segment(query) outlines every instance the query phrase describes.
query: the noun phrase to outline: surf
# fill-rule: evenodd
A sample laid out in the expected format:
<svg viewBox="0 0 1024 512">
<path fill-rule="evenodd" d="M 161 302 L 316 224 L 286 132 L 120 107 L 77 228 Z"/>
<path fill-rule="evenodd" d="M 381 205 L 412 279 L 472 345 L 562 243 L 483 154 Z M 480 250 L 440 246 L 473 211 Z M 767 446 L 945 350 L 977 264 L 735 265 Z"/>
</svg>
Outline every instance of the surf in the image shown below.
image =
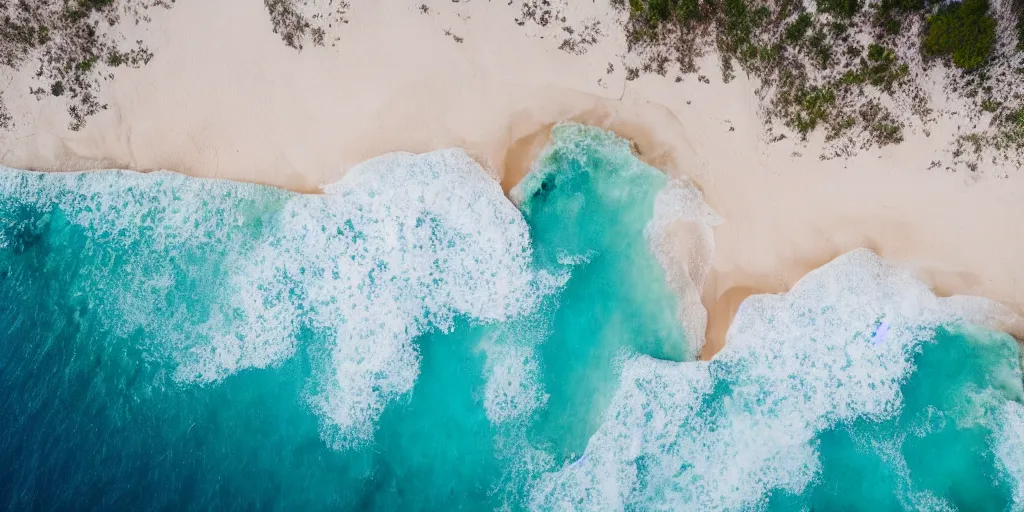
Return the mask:
<svg viewBox="0 0 1024 512">
<path fill-rule="evenodd" d="M 372 510 L 466 508 L 613 510 L 626 509 L 1012 509 L 1024 506 L 1024 416 L 1020 344 L 997 328 L 1015 315 L 979 298 L 936 298 L 924 284 L 869 251 L 857 250 L 813 271 L 787 294 L 754 296 L 743 303 L 728 333 L 726 348 L 710 361 L 697 361 L 707 317 L 699 297 L 714 249 L 713 227 L 721 221 L 692 182 L 665 174 L 639 160 L 626 140 L 593 127 L 566 123 L 553 129 L 550 143 L 508 199 L 488 172 L 461 150 L 390 154 L 362 163 L 320 194 L 304 195 L 258 185 L 129 171 L 57 174 L 0 169 L 0 383 L 8 413 L 0 423 L 0 455 L 10 461 L 1 498 L 9 507 L 90 508 L 279 508 Z"/>
</svg>

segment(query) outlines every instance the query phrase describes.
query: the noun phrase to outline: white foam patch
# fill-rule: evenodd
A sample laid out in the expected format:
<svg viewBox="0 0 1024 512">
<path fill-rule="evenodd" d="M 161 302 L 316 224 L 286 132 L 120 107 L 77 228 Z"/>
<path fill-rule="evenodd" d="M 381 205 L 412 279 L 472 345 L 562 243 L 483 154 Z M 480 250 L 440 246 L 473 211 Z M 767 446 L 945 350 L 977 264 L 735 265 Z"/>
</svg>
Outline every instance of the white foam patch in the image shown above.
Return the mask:
<svg viewBox="0 0 1024 512">
<path fill-rule="evenodd" d="M 535 411 L 543 407 L 547 403 L 548 395 L 544 392 L 540 377 L 541 371 L 535 348 L 530 342 L 543 334 L 517 332 L 499 333 L 494 337 L 485 341 L 482 346 L 487 358 L 485 370 L 484 407 L 488 420 L 495 425 L 527 419 Z"/>
<path fill-rule="evenodd" d="M 180 174 L 163 171 L 148 173 L 114 170 L 66 173 L 42 173 L 22 171 L 0 167 L 0 196 L 39 207 L 46 211 L 55 206 L 73 223 L 85 228 L 94 236 L 110 240 L 119 235 L 139 234 L 122 238 L 125 243 L 133 242 L 142 235 L 146 236 L 155 249 L 173 251 L 182 245 L 195 245 L 224 236 L 227 228 L 244 224 L 247 219 L 244 211 L 236 207 L 240 201 L 272 201 L 285 196 L 287 192 L 257 185 L 242 185 L 226 181 L 191 178 Z"/>
<path fill-rule="evenodd" d="M 562 172 L 557 166 L 545 165 L 548 155 L 557 152 L 563 154 L 580 163 L 583 167 L 587 167 L 593 151 L 598 151 L 605 157 L 615 159 L 617 164 L 616 172 L 624 178 L 646 174 L 652 171 L 659 172 L 643 163 L 632 155 L 629 141 L 601 128 L 572 122 L 558 124 L 552 128 L 550 141 L 527 175 L 510 190 L 509 197 L 515 204 L 521 205 L 525 199 L 535 194 L 542 186 L 547 176 L 554 172 Z"/>
<path fill-rule="evenodd" d="M 704 200 L 701 192 L 688 178 L 672 178 L 656 195 L 653 216 L 644 230 L 650 249 L 665 271 L 670 285 L 680 300 L 677 315 L 683 327 L 689 347 L 688 354 L 699 354 L 704 344 L 707 321 L 707 312 L 703 305 L 701 298 L 703 287 L 710 270 L 715 248 L 712 227 L 720 224 L 722 220 Z"/>
<path fill-rule="evenodd" d="M 1013 501 L 1015 510 L 1024 510 L 1024 404 L 1013 402 L 1006 402 L 1001 410 L 1000 427 L 994 437 L 993 445 L 996 459 L 1001 469 L 1013 486 Z"/>
<path fill-rule="evenodd" d="M 583 265 L 590 262 L 595 255 L 595 251 L 589 251 L 585 254 L 571 254 L 564 250 L 560 250 L 556 256 L 556 260 L 560 265 L 573 266 Z"/>
<path fill-rule="evenodd" d="M 625 362 L 620 379 L 620 386 L 606 415 L 606 420 L 591 439 L 585 452 L 580 458 L 541 478 L 532 489 L 530 507 L 536 510 L 623 510 L 633 498 L 641 479 L 641 469 L 635 462 L 652 451 L 666 450 L 673 440 L 664 435 L 679 427 L 678 420 L 693 417 L 701 396 L 709 392 L 712 381 L 706 362 L 679 365 L 650 358 L 635 358 Z M 662 472 L 667 469 L 659 464 L 654 470 Z"/>
<path fill-rule="evenodd" d="M 195 349 L 204 344 L 209 330 L 223 330 L 228 322 L 221 311 L 214 311 L 201 329 L 180 329 L 173 326 L 193 325 L 190 313 L 179 303 L 179 310 L 168 311 L 166 297 L 175 284 L 175 259 L 203 247 L 222 246 L 224 250 L 245 251 L 243 242 L 228 247 L 229 230 L 247 226 L 257 215 L 240 206 L 247 204 L 270 206 L 282 201 L 289 193 L 267 187 L 216 180 L 201 180 L 170 172 L 141 173 L 115 170 L 83 173 L 40 173 L 0 168 L 0 196 L 10 204 L 19 203 L 37 208 L 44 216 L 63 215 L 69 223 L 79 226 L 93 239 L 109 245 L 120 246 L 116 254 L 110 253 L 111 268 L 97 270 L 93 275 L 76 275 L 92 296 L 101 296 L 116 305 L 106 319 L 108 328 L 121 335 L 127 335 L 139 328 L 162 334 L 149 349 L 158 352 Z M 116 271 L 111 270 L 115 258 L 123 258 L 125 263 Z M 11 219 L 0 219 L 5 232 Z M 200 269 L 210 274 L 219 269 Z"/>
<path fill-rule="evenodd" d="M 763 505 L 767 491 L 775 487 L 799 493 L 818 475 L 820 463 L 813 439 L 816 433 L 836 423 L 867 416 L 882 418 L 895 414 L 901 403 L 900 384 L 910 371 L 916 346 L 932 337 L 936 327 L 949 323 L 984 320 L 996 306 L 984 301 L 936 298 L 926 286 L 867 250 L 855 250 L 808 274 L 788 294 L 752 296 L 741 305 L 727 336 L 727 345 L 712 363 L 657 363 L 642 357 L 627 363 L 619 388 L 600 428 L 588 443 L 584 461 L 541 476 L 532 491 L 533 509 L 588 510 L 622 509 L 628 503 L 652 510 L 672 509 L 683 503 L 693 510 L 746 510 Z M 871 336 L 883 321 L 889 329 L 883 342 Z M 730 389 L 710 400 L 714 382 Z M 702 400 L 708 400 L 707 408 L 699 409 Z"/>
<path fill-rule="evenodd" d="M 541 378 L 542 369 L 536 349 L 551 333 L 543 315 L 532 314 L 499 326 L 481 342 L 479 347 L 486 355 L 484 374 L 485 382 L 483 395 L 485 412 L 492 425 L 515 424 L 521 425 L 537 410 L 545 406 L 549 396 L 544 388 Z M 555 275 L 540 270 L 535 277 L 534 285 L 538 296 L 550 297 L 568 282 L 571 273 L 564 271 Z M 509 438 L 506 444 L 516 445 L 517 451 L 522 452 L 526 444 L 524 440 L 514 442 Z"/>
<path fill-rule="evenodd" d="M 901 451 L 908 436 L 908 432 L 896 432 L 889 438 L 880 439 L 868 437 L 864 438 L 857 433 L 853 433 L 853 441 L 859 445 L 860 450 L 878 455 L 899 477 L 894 483 L 892 491 L 900 503 L 903 510 L 938 512 L 953 512 L 957 509 L 951 504 L 931 491 L 917 489 L 913 480 L 910 468 Z"/>
<path fill-rule="evenodd" d="M 711 227 L 721 224 L 722 219 L 704 200 L 701 191 L 687 178 L 670 178 L 668 182 L 656 197 L 653 217 L 647 228 L 647 234 L 655 239 L 660 238 L 671 223 L 679 221 L 698 221 L 706 226 Z"/>
<path fill-rule="evenodd" d="M 179 362 L 175 378 L 202 383 L 213 382 L 244 369 L 276 365 L 296 352 L 300 329 L 310 327 L 328 340 L 327 347 L 311 347 L 315 367 L 306 398 L 322 419 L 322 435 L 333 447 L 346 448 L 372 441 L 375 422 L 388 402 L 411 390 L 419 373 L 419 353 L 412 340 L 427 331 L 452 329 L 457 316 L 480 322 L 499 322 L 524 314 L 564 279 L 532 273 L 528 228 L 518 210 L 504 196 L 500 186 L 462 150 L 452 149 L 420 155 L 397 153 L 375 158 L 352 169 L 343 180 L 324 189 L 324 195 L 299 195 L 257 186 L 188 178 L 177 174 L 116 172 L 59 175 L 11 171 L 0 174 L 0 194 L 47 209 L 53 205 L 96 238 L 125 244 L 125 256 L 146 267 L 107 292 L 118 303 L 116 319 L 126 333 L 143 326 Z M 166 295 L 176 283 L 175 268 L 164 259 L 196 246 L 226 252 L 215 268 L 186 270 L 199 278 L 223 276 L 223 282 L 204 282 L 202 287 L 220 294 L 205 321 L 197 326 L 194 311 L 166 311 Z M 265 211 L 262 220 L 273 219 L 258 238 L 242 242 L 231 228 L 247 221 L 244 200 Z M 499 365 L 491 369 L 511 377 L 516 369 Z M 522 410 L 526 405 L 509 397 L 507 403 Z M 167 326 L 155 323 L 169 316 L 173 319 Z M 530 379 L 528 367 L 518 377 Z M 104 286 L 105 277 L 89 286 Z M 146 248 L 133 248 L 144 239 Z"/>
<path fill-rule="evenodd" d="M 527 226 L 516 208 L 506 200 L 499 185 L 461 150 L 444 150 L 422 155 L 392 154 L 370 160 L 352 169 L 343 180 L 326 188 L 323 196 L 298 196 L 287 204 L 275 235 L 238 278 L 255 284 L 256 290 L 241 287 L 237 300 L 252 306 L 246 310 L 257 337 L 251 345 L 229 337 L 219 338 L 216 350 L 243 356 L 225 365 L 220 358 L 205 358 L 201 363 L 230 372 L 245 366 L 257 366 L 291 350 L 278 341 L 294 339 L 294 333 L 281 337 L 280 332 L 294 331 L 300 309 L 318 329 L 331 333 L 330 354 L 320 361 L 308 399 L 321 416 L 324 438 L 340 449 L 372 441 L 375 422 L 388 402 L 411 390 L 419 372 L 419 353 L 412 340 L 430 330 L 450 331 L 458 315 L 485 322 L 507 320 L 534 309 L 541 288 L 530 269 L 531 255 Z"/>
</svg>

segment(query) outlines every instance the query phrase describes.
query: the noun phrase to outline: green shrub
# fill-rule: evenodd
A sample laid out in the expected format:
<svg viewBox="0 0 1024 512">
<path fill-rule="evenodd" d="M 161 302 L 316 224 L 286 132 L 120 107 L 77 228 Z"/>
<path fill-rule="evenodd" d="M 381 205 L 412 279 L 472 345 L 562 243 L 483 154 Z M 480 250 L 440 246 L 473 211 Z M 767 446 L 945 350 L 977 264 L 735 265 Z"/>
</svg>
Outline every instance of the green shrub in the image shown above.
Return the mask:
<svg viewBox="0 0 1024 512">
<path fill-rule="evenodd" d="M 1024 51 L 1024 9 L 1022 9 L 1018 19 L 1017 25 L 1018 37 L 1018 50 Z"/>
<path fill-rule="evenodd" d="M 108 54 L 107 60 L 107 64 L 112 67 L 117 67 L 123 64 L 125 64 L 126 60 L 124 56 L 120 53 L 116 51 L 113 51 Z"/>
<path fill-rule="evenodd" d="M 0 129 L 7 129 L 11 127 L 13 123 L 13 118 L 7 110 L 3 100 L 2 96 L 0 96 Z"/>
<path fill-rule="evenodd" d="M 664 21 L 670 18 L 675 8 L 674 1 L 670 0 L 648 0 L 647 5 L 647 10 L 648 14 L 652 20 L 657 22 Z"/>
<path fill-rule="evenodd" d="M 884 47 L 875 43 L 871 43 L 868 48 L 868 59 L 872 62 L 884 62 L 892 60 L 894 58 L 893 54 Z"/>
<path fill-rule="evenodd" d="M 987 0 L 965 0 L 947 6 L 928 19 L 928 26 L 922 45 L 922 50 L 926 55 L 937 56 L 952 56 L 953 63 L 958 67 L 965 70 L 978 69 L 986 63 L 994 47 L 996 36 L 996 20 L 988 14 L 989 4 Z"/>
<path fill-rule="evenodd" d="M 899 34 L 902 28 L 902 22 L 899 20 L 891 18 L 884 18 L 880 23 L 880 25 L 886 34 L 889 35 L 894 36 Z"/>
<path fill-rule="evenodd" d="M 894 35 L 898 34 L 903 24 L 903 18 L 908 15 L 922 12 L 929 8 L 937 0 L 882 0 L 873 4 L 874 16 L 874 24 L 890 35 Z"/>
<path fill-rule="evenodd" d="M 822 69 L 826 69 L 830 68 L 833 60 L 833 53 L 832 46 L 824 32 L 820 29 L 814 31 L 808 38 L 807 43 L 812 61 L 817 68 Z"/>
<path fill-rule="evenodd" d="M 922 15 L 934 5 L 944 0 L 880 0 L 872 3 L 872 23 L 880 30 L 883 37 L 899 35 L 904 28 L 914 22 L 907 18 L 915 19 Z"/>
<path fill-rule="evenodd" d="M 875 5 L 878 14 L 885 16 L 897 14 L 906 14 L 921 11 L 927 8 L 930 4 L 929 0 L 882 0 Z"/>
<path fill-rule="evenodd" d="M 897 144 L 903 141 L 902 128 L 896 124 L 888 122 L 878 122 L 870 125 L 868 131 L 872 138 L 881 146 L 893 144 Z"/>
<path fill-rule="evenodd" d="M 863 4 L 860 0 L 817 0 L 817 5 L 819 11 L 831 14 L 838 17 L 846 18 L 850 18 L 856 15 L 860 10 Z"/>
<path fill-rule="evenodd" d="M 909 66 L 904 63 L 900 64 L 894 51 L 876 43 L 868 45 L 867 59 L 862 58 L 860 64 L 857 68 L 846 71 L 839 79 L 839 83 L 846 85 L 856 85 L 868 83 L 890 93 L 894 91 L 897 84 L 909 75 Z"/>
<path fill-rule="evenodd" d="M 679 0 L 675 10 L 677 17 L 683 22 L 687 22 L 695 20 L 700 17 L 700 6 L 698 0 Z"/>
<path fill-rule="evenodd" d="M 1001 105 L 999 102 L 990 98 L 985 98 L 981 103 L 981 108 L 984 112 L 995 113 Z"/>
<path fill-rule="evenodd" d="M 86 72 L 90 71 L 93 67 L 96 61 L 96 57 L 90 57 L 76 64 L 76 69 L 82 72 Z"/>
<path fill-rule="evenodd" d="M 1008 116 L 1009 123 L 1016 129 L 1020 130 L 1024 130 L 1024 106 L 1022 106 L 1017 109 L 1011 112 Z"/>
<path fill-rule="evenodd" d="M 836 100 L 835 94 L 829 87 L 812 87 L 798 90 L 793 97 L 793 102 L 796 111 L 787 123 L 804 137 L 816 128 L 819 123 L 826 122 L 832 114 L 832 108 Z"/>
<path fill-rule="evenodd" d="M 629 0 L 630 14 L 632 18 L 641 20 L 647 27 L 657 28 L 661 23 L 669 21 L 674 18 L 684 23 L 696 20 L 701 16 L 699 0 Z M 623 4 L 619 1 L 618 5 Z"/>
<path fill-rule="evenodd" d="M 808 13 L 802 13 L 791 23 L 785 28 L 785 38 L 790 43 L 797 43 L 802 39 L 811 27 L 813 23 L 813 17 Z"/>
<path fill-rule="evenodd" d="M 727 53 L 737 55 L 743 50 L 750 45 L 753 28 L 751 12 L 745 0 L 723 0 L 722 8 L 723 25 L 719 43 L 720 49 Z"/>
</svg>

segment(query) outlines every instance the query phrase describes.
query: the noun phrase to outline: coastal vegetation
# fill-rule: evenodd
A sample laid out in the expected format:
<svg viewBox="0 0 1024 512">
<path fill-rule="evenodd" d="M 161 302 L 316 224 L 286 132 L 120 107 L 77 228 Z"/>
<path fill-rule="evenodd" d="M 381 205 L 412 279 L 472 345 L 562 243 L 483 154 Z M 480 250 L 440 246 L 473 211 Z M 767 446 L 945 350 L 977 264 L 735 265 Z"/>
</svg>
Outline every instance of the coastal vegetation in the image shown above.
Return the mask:
<svg viewBox="0 0 1024 512">
<path fill-rule="evenodd" d="M 153 8 L 170 8 L 176 0 L 0 0 L 0 67 L 16 72 L 32 64 L 34 70 L 33 85 L 27 91 L 37 98 L 59 97 L 64 101 L 70 118 L 68 128 L 75 131 L 82 129 L 89 117 L 107 108 L 99 95 L 103 81 L 113 78 L 115 68 L 126 67 L 138 68 L 148 63 L 154 55 L 141 40 L 124 44 L 123 26 L 151 21 L 147 11 Z M 308 41 L 317 46 L 325 46 L 328 42 L 327 29 L 337 24 L 348 23 L 345 14 L 349 6 L 347 2 L 335 0 L 264 0 L 273 29 L 288 46 L 299 49 Z M 16 122 L 0 93 L 0 129 L 11 129 Z"/>
<path fill-rule="evenodd" d="M 1019 146 L 1024 144 L 1024 105 L 1009 113 L 1007 120 L 1007 129 L 1004 133 L 1005 143 L 1012 144 Z"/>
<path fill-rule="evenodd" d="M 967 159 L 971 165 L 976 165 L 983 151 L 987 148 L 992 148 L 1001 153 L 1011 153 L 1018 154 L 1024 150 L 1024 104 L 1015 108 L 1007 110 L 995 115 L 993 121 L 995 129 L 989 132 L 972 132 L 959 138 L 954 151 L 959 157 L 974 157 Z"/>
<path fill-rule="evenodd" d="M 989 13 L 989 0 L 965 0 L 943 6 L 940 11 L 928 19 L 928 28 L 921 46 L 925 54 L 936 56 L 951 56 L 954 64 L 963 70 L 974 70 L 983 66 L 990 57 L 996 38 L 996 21 Z"/>
<path fill-rule="evenodd" d="M 1018 49 L 1024 51 L 1024 8 L 1021 8 L 1018 17 L 1017 25 L 1018 45 Z"/>
<path fill-rule="evenodd" d="M 71 130 L 80 130 L 88 117 L 107 107 L 96 97 L 102 81 L 112 77 L 112 70 L 121 66 L 139 67 L 149 62 L 153 55 L 140 40 L 134 46 L 124 47 L 118 44 L 110 29 L 125 20 L 136 23 L 149 20 L 146 11 L 152 7 L 169 8 L 174 0 L 146 0 L 118 2 L 114 0 L 68 0 L 61 2 L 42 0 L 0 0 L 0 66 L 18 70 L 31 59 L 38 62 L 35 79 L 39 85 L 28 91 L 37 97 L 56 96 L 66 98 Z M 0 128 L 10 128 L 14 122 L 0 97 Z"/>
<path fill-rule="evenodd" d="M 1024 49 L 1024 8 L 1012 16 L 999 16 L 988 0 L 967 0 L 943 3 L 937 0 L 819 0 L 810 7 L 795 0 L 611 0 L 627 13 L 627 35 L 631 54 L 638 57 L 626 72 L 668 74 L 674 67 L 684 74 L 697 71 L 697 59 L 711 49 L 720 56 L 723 81 L 734 79 L 737 65 L 757 81 L 768 132 L 786 128 L 805 140 L 818 131 L 825 137 L 822 158 L 850 155 L 860 150 L 902 142 L 908 125 L 926 127 L 936 115 L 930 105 L 934 92 L 926 75 L 935 66 L 944 67 L 951 93 L 977 105 L 977 114 L 994 113 L 1002 141 L 1007 141 L 1007 120 L 1021 103 L 1021 70 L 1010 71 Z M 1019 42 L 1009 48 L 999 46 L 999 19 L 1010 19 Z M 771 140 L 786 138 L 783 133 Z"/>
<path fill-rule="evenodd" d="M 1024 143 L 1012 119 L 1024 104 L 1024 0 L 816 0 L 810 4 L 797 0 L 608 0 L 624 13 L 627 49 L 622 72 L 626 80 L 634 80 L 644 73 L 659 74 L 680 83 L 690 73 L 701 83 L 710 83 L 707 69 L 699 69 L 699 58 L 712 51 L 718 57 L 723 81 L 730 82 L 741 72 L 753 77 L 770 141 L 791 137 L 822 142 L 822 159 L 851 155 L 861 150 L 902 142 L 906 131 L 929 133 L 929 125 L 938 114 L 932 108 L 936 82 L 969 107 L 965 115 L 975 124 L 984 117 L 983 133 L 963 132 L 983 148 L 1024 153 Z M 106 108 L 99 95 L 101 85 L 118 67 L 142 67 L 154 56 L 141 40 L 125 44 L 120 24 L 147 21 L 150 7 L 170 8 L 174 0 L 0 0 L 0 65 L 20 71 L 33 64 L 35 75 L 28 91 L 38 99 L 57 97 L 66 103 L 72 131 L 82 128 L 89 116 Z M 333 45 L 331 29 L 347 23 L 348 2 L 337 0 L 263 0 L 273 30 L 290 48 Z M 558 49 L 578 55 L 586 53 L 609 29 L 596 20 L 566 21 L 567 8 L 553 0 L 520 0 L 515 24 L 559 27 Z M 10 128 L 16 121 L 0 96 L 0 129 Z M 458 44 L 466 41 L 449 27 L 443 32 Z M 435 12 L 424 3 L 415 8 L 427 16 Z"/>
<path fill-rule="evenodd" d="M 4 103 L 2 96 L 0 96 L 0 129 L 5 129 L 9 128 L 11 124 L 13 119 Z"/>
<path fill-rule="evenodd" d="M 264 4 L 269 14 L 274 33 L 278 34 L 286 45 L 300 51 L 307 39 L 315 46 L 326 46 L 328 30 L 336 24 L 347 24 L 346 14 L 351 4 L 345 1 L 330 1 L 328 6 L 318 5 L 325 2 L 319 0 L 264 0 Z"/>
</svg>

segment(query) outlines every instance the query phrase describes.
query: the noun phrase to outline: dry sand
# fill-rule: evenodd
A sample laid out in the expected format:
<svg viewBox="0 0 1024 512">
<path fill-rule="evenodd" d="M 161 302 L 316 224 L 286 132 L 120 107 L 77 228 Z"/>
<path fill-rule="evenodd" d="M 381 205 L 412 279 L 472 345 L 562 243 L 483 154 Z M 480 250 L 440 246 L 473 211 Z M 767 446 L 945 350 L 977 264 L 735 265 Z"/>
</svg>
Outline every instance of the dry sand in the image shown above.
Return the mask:
<svg viewBox="0 0 1024 512">
<path fill-rule="evenodd" d="M 309 192 L 338 179 L 352 164 L 395 150 L 418 152 L 454 146 L 465 148 L 510 189 L 526 172 L 554 122 L 576 120 L 603 126 L 635 141 L 640 157 L 671 174 L 691 176 L 725 222 L 714 229 L 716 249 L 703 295 L 710 316 L 705 358 L 721 348 L 728 323 L 742 299 L 752 293 L 785 291 L 808 271 L 853 248 L 865 246 L 911 267 L 941 294 L 973 294 L 1001 301 L 1020 313 L 1024 298 L 1024 178 L 1017 169 L 984 169 L 973 175 L 928 168 L 931 161 L 947 158 L 956 119 L 941 119 L 928 136 L 911 132 L 903 145 L 865 152 L 852 159 L 819 162 L 815 148 L 821 141 L 769 143 L 759 118 L 753 85 L 743 75 L 723 85 L 713 57 L 705 67 L 709 85 L 689 75 L 680 83 L 653 74 L 625 81 L 625 38 L 604 0 L 563 7 L 568 24 L 601 21 L 604 35 L 581 56 L 557 49 L 565 34 L 559 25 L 516 24 L 521 2 L 436 0 L 426 2 L 430 13 L 421 13 L 418 2 L 353 2 L 348 23 L 331 29 L 332 45 L 295 52 L 274 35 L 262 2 L 255 0 L 178 0 L 173 10 L 154 12 L 152 23 L 139 25 L 127 39 L 144 38 L 156 57 L 140 70 L 119 70 L 115 79 L 102 83 L 108 110 L 89 119 L 82 132 L 69 132 L 63 103 L 54 98 L 37 101 L 21 93 L 31 85 L 31 70 L 0 80 L 17 128 L 0 136 L 0 165 L 39 170 L 76 170 L 93 168 L 168 169 L 194 175 L 258 182 Z"/>
</svg>

